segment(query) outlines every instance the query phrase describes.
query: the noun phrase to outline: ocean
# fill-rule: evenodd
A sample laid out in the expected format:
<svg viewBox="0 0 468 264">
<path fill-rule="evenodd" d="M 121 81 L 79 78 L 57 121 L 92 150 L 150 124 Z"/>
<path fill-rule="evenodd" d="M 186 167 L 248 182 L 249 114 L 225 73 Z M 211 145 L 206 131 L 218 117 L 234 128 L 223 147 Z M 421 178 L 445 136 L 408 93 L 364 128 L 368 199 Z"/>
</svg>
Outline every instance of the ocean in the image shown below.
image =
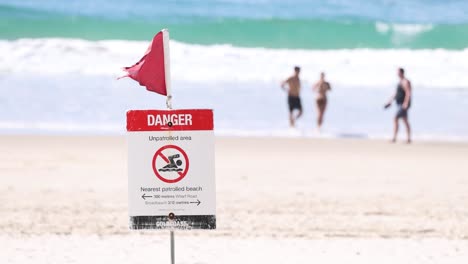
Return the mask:
<svg viewBox="0 0 468 264">
<path fill-rule="evenodd" d="M 333 0 L 316 1 L 244 0 L 121 1 L 99 0 L 64 1 L 54 0 L 0 0 L 0 107 L 0 133 L 81 134 L 125 134 L 125 113 L 127 109 L 164 108 L 164 98 L 149 92 L 130 79 L 116 80 L 122 74 L 121 67 L 132 65 L 143 55 L 153 35 L 163 28 L 168 28 L 171 35 L 171 67 L 175 108 L 207 107 L 215 109 L 215 127 L 218 134 L 229 136 L 263 136 L 314 137 L 316 111 L 311 87 L 321 71 L 325 71 L 332 86 L 322 137 L 389 138 L 395 108 L 385 111 L 382 106 L 394 91 L 398 80 L 396 74 L 397 67 L 404 67 L 414 87 L 413 104 L 410 113 L 415 139 L 468 141 L 468 1 L 400 0 L 355 1 Z M 278 84 L 290 75 L 294 65 L 302 66 L 302 96 L 305 114 L 294 131 L 288 128 L 286 96 Z"/>
</svg>

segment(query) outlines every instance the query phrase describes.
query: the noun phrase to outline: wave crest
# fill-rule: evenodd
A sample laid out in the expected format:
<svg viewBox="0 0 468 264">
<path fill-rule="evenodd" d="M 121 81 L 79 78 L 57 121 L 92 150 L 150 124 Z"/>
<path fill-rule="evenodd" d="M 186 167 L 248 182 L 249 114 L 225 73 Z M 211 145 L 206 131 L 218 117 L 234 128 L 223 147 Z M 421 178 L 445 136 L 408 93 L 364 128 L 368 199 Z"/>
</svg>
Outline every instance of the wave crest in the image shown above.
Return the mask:
<svg viewBox="0 0 468 264">
<path fill-rule="evenodd" d="M 404 66 L 415 84 L 425 87 L 458 88 L 456 87 L 468 88 L 468 49 L 459 51 L 443 50 L 378 50 L 368 49 L 316 50 L 298 50 L 255 48 L 242 48 L 229 45 L 194 45 L 171 41 L 171 56 L 172 78 L 179 81 L 200 82 L 278 82 L 288 75 L 294 65 L 300 65 L 303 69 L 303 79 L 307 82 L 314 82 L 319 72 L 326 71 L 335 82 L 350 86 L 387 87 L 395 82 L 395 68 Z M 0 41 L 0 74 L 45 74 L 49 75 L 72 74 L 77 76 L 102 75 L 112 78 L 122 75 L 121 67 L 132 65 L 140 58 L 148 46 L 148 42 L 138 41 L 90 41 L 74 39 L 22 39 L 13 41 Z"/>
</svg>

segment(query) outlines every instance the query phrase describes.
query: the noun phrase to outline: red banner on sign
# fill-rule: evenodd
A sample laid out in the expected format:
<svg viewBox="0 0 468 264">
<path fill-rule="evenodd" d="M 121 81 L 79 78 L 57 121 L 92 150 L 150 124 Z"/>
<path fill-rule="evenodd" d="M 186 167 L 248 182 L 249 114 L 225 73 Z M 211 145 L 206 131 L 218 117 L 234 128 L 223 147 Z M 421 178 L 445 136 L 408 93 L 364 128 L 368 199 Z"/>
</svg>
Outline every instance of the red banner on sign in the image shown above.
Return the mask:
<svg viewBox="0 0 468 264">
<path fill-rule="evenodd" d="M 183 110 L 131 110 L 127 112 L 127 131 L 173 131 L 196 130 L 213 130 L 213 110 L 209 109 L 185 109 Z"/>
</svg>

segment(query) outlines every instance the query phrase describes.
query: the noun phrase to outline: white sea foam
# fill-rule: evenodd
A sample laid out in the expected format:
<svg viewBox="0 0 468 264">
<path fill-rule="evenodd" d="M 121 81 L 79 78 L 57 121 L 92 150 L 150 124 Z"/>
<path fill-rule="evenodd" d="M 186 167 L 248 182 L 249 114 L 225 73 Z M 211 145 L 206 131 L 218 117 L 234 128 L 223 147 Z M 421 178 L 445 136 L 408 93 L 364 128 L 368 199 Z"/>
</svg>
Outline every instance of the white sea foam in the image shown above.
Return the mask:
<svg viewBox="0 0 468 264">
<path fill-rule="evenodd" d="M 89 123 L 68 122 L 61 120 L 58 120 L 54 122 L 41 122 L 43 121 L 35 122 L 13 121 L 0 121 L 0 131 L 7 134 L 10 133 L 22 133 L 41 132 L 45 134 L 55 134 L 53 133 L 61 134 L 65 133 L 66 134 L 122 134 L 126 131 L 119 123 L 113 124 Z"/>
<path fill-rule="evenodd" d="M 420 87 L 443 88 L 468 88 L 468 49 L 457 51 L 439 49 L 435 50 L 378 50 L 366 49 L 344 50 L 297 50 L 254 48 L 241 48 L 228 45 L 218 45 L 208 46 L 187 44 L 171 41 L 172 78 L 179 81 L 200 82 L 273 82 L 278 82 L 290 73 L 293 65 L 300 65 L 303 69 L 303 79 L 309 82 L 315 80 L 320 71 L 326 71 L 329 77 L 334 83 L 348 86 L 385 87 L 395 82 L 395 69 L 401 66 L 405 67 L 414 84 Z M 12 41 L 0 40 L 0 74 L 28 74 L 55 75 L 60 74 L 91 75 L 105 75 L 116 77 L 123 74 L 120 69 L 123 66 L 129 66 L 138 61 L 147 48 L 148 42 L 138 41 L 90 41 L 74 39 L 20 39 Z M 396 31 L 402 34 L 411 34 L 431 29 L 429 25 L 414 27 L 410 25 L 389 25 L 381 23 L 376 26 L 378 31 Z"/>
<path fill-rule="evenodd" d="M 377 31 L 380 33 L 385 34 L 389 32 L 391 28 L 391 26 L 389 24 L 381 22 L 376 22 L 375 26 Z"/>
<path fill-rule="evenodd" d="M 378 32 L 383 34 L 392 33 L 409 35 L 413 35 L 420 34 L 426 32 L 427 32 L 433 29 L 433 25 L 429 24 L 392 24 L 381 22 L 376 22 L 375 27 Z"/>
<path fill-rule="evenodd" d="M 407 44 L 413 42 L 415 38 L 416 38 L 421 34 L 432 30 L 434 25 L 428 24 L 391 24 L 380 22 L 376 22 L 375 27 L 378 32 L 384 35 L 390 34 L 391 40 L 394 45 L 399 46 Z"/>
<path fill-rule="evenodd" d="M 318 137 L 315 132 L 316 113 L 311 85 L 320 71 L 325 70 L 332 85 L 322 137 L 387 138 L 392 130 L 392 120 L 395 109 L 384 111 L 383 104 L 394 91 L 397 80 L 395 67 L 402 66 L 406 68 L 415 88 L 411 116 L 415 140 L 468 140 L 467 111 L 468 74 L 468 51 L 426 50 L 332 50 L 328 51 L 310 50 L 277 50 L 258 48 L 240 48 L 223 45 L 213 46 L 190 45 L 172 41 L 171 50 L 174 102 L 176 108 L 211 108 L 215 110 L 216 134 L 226 136 Z M 147 109 L 165 105 L 164 98 L 147 92 L 135 82 L 128 79 L 118 81 L 114 79 L 122 73 L 119 67 L 133 65 L 147 49 L 148 42 L 114 41 L 93 41 L 58 39 L 22 39 L 14 41 L 0 41 L 0 106 L 0 133 L 37 133 L 120 134 L 125 132 L 125 112 L 129 109 Z M 297 64 L 303 67 L 303 89 L 301 93 L 305 113 L 298 123 L 298 130 L 288 129 L 286 94 L 279 87 L 280 81 L 291 73 L 292 66 Z M 441 88 L 436 90 L 424 88 Z"/>
</svg>

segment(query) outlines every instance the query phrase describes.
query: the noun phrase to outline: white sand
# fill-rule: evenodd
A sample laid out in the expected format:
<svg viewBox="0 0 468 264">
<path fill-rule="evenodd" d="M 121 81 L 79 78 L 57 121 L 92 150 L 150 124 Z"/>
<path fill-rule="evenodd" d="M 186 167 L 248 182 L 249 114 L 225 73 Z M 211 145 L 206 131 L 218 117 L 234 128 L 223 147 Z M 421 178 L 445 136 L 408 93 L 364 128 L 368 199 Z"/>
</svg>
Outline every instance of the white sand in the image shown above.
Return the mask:
<svg viewBox="0 0 468 264">
<path fill-rule="evenodd" d="M 209 263 L 223 263 L 227 264 L 250 263 L 287 263 L 302 264 L 318 263 L 341 264 L 345 263 L 378 264 L 463 264 L 468 262 L 468 241 L 456 241 L 441 239 L 411 240 L 405 239 L 333 239 L 321 240 L 253 238 L 245 239 L 232 238 L 192 237 L 178 237 L 176 232 L 176 263 L 194 263 L 198 264 Z M 4 263 L 33 263 L 37 264 L 66 263 L 130 263 L 134 264 L 163 263 L 170 263 L 170 252 L 168 236 L 140 236 L 136 235 L 99 237 L 95 236 L 46 236 L 19 238 L 0 237 L 0 260 Z"/>
<path fill-rule="evenodd" d="M 270 263 L 311 263 L 314 258 L 328 263 L 376 263 L 468 263 L 468 145 L 460 143 L 417 143 L 410 146 L 377 141 L 352 140 L 264 139 L 259 138 L 239 139 L 222 138 L 217 140 L 216 157 L 218 212 L 218 231 L 178 232 L 178 242 L 186 251 L 178 253 L 179 263 L 258 263 L 264 255 Z M 124 137 L 1 136 L 0 142 L 0 263 L 20 263 L 24 261 L 36 263 L 82 263 L 91 262 L 110 263 L 160 263 L 167 260 L 167 231 L 134 233 L 127 230 L 127 199 L 126 146 Z"/>
</svg>

